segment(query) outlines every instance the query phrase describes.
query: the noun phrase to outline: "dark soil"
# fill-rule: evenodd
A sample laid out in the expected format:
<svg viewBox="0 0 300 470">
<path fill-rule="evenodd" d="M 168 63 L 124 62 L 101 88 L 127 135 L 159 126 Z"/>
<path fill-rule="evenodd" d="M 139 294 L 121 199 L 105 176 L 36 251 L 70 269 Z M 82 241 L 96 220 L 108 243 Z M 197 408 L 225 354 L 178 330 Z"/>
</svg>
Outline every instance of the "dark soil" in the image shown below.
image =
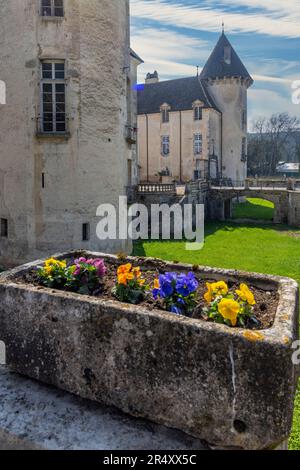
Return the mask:
<svg viewBox="0 0 300 470">
<path fill-rule="evenodd" d="M 247 328 L 257 330 L 270 328 L 273 325 L 279 300 L 278 293 L 274 290 L 267 291 L 248 284 L 254 294 L 256 301 L 253 313 L 259 324 L 248 323 Z M 165 310 L 164 306 L 160 300 L 155 301 L 152 296 L 153 280 L 166 271 L 164 263 L 157 260 L 155 268 L 152 266 L 143 265 L 143 260 L 137 259 L 135 266 L 140 266 L 142 273 L 142 277 L 146 280 L 146 284 L 150 285 L 151 289 L 145 293 L 145 298 L 139 305 L 146 307 L 150 310 L 156 309 Z M 118 267 L 126 262 L 126 260 L 112 262 L 106 259 L 107 273 L 103 282 L 95 292 L 90 295 L 107 300 L 116 300 L 111 291 L 116 284 L 117 272 Z M 206 304 L 203 298 L 206 291 L 206 281 L 198 275 L 196 270 L 194 270 L 195 275 L 199 282 L 199 286 L 197 292 L 199 302 L 191 318 L 200 319 L 203 321 L 208 321 L 202 316 L 202 311 Z M 36 270 L 24 273 L 15 281 L 28 284 L 36 286 L 42 285 L 37 275 Z M 239 288 L 239 283 L 227 282 L 231 291 Z M 71 259 L 67 261 L 72 264 L 74 260 Z M 210 278 L 207 282 L 213 282 Z"/>
</svg>

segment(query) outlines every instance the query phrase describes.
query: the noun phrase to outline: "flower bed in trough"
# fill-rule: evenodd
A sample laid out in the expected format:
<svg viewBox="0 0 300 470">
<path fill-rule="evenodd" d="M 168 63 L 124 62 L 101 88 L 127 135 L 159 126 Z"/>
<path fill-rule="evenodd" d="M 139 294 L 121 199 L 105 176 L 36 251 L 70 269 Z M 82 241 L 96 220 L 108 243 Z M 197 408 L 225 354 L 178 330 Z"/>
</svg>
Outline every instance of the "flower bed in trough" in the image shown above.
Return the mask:
<svg viewBox="0 0 300 470">
<path fill-rule="evenodd" d="M 291 426 L 296 379 L 295 367 L 292 362 L 292 342 L 297 339 L 298 313 L 298 290 L 296 282 L 290 279 L 194 266 L 190 266 L 139 258 L 123 259 L 108 255 L 89 253 L 67 253 L 42 261 L 29 264 L 0 275 L 0 323 L 1 339 L 6 342 L 8 364 L 13 370 L 87 398 L 116 406 L 126 412 L 177 428 L 218 446 L 250 449 L 271 448 L 288 437 Z"/>
</svg>

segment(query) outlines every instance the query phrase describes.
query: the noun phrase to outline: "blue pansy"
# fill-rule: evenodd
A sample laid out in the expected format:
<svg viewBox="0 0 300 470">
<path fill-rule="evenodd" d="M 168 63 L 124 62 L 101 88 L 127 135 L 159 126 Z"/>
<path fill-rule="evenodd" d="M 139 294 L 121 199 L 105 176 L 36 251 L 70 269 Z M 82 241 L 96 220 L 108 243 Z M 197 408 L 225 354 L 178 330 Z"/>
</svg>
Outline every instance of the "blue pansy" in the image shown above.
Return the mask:
<svg viewBox="0 0 300 470">
<path fill-rule="evenodd" d="M 182 313 L 181 309 L 177 306 L 176 305 L 172 305 L 170 309 L 170 312 L 178 315 L 181 315 Z"/>
<path fill-rule="evenodd" d="M 176 289 L 178 293 L 184 297 L 186 297 L 193 293 L 197 290 L 198 286 L 198 282 L 192 272 L 191 272 L 187 274 L 180 274 L 178 277 L 176 285 Z"/>
<path fill-rule="evenodd" d="M 160 290 L 160 296 L 163 298 L 171 297 L 174 293 L 174 291 L 176 284 L 176 274 L 174 273 L 166 273 L 165 275 L 161 275 L 159 276 Z"/>
</svg>

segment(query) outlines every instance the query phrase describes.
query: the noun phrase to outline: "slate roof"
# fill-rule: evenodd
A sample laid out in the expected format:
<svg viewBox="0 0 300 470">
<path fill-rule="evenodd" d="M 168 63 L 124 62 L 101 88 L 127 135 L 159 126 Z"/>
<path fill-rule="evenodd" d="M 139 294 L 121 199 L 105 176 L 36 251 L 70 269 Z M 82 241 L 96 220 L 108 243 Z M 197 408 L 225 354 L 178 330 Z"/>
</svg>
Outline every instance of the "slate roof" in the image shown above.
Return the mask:
<svg viewBox="0 0 300 470">
<path fill-rule="evenodd" d="M 200 77 L 201 79 L 216 78 L 236 77 L 247 78 L 252 79 L 250 75 L 237 54 L 226 36 L 224 32 L 223 32 L 219 40 L 207 62 L 202 71 Z M 230 48 L 231 55 L 231 59 L 230 63 L 226 63 L 224 59 L 224 50 L 226 47 Z"/>
<path fill-rule="evenodd" d="M 141 58 L 131 47 L 130 49 L 130 55 L 141 63 L 144 63 L 143 59 L 141 59 Z"/>
<path fill-rule="evenodd" d="M 204 102 L 204 107 L 209 108 L 218 109 L 214 101 L 207 91 L 205 83 L 198 78 L 200 77 L 190 77 L 150 84 L 140 85 L 138 87 L 138 115 L 145 114 L 159 113 L 161 105 L 166 103 L 171 107 L 171 111 L 180 111 L 192 109 L 192 104 L 197 100 Z"/>
</svg>

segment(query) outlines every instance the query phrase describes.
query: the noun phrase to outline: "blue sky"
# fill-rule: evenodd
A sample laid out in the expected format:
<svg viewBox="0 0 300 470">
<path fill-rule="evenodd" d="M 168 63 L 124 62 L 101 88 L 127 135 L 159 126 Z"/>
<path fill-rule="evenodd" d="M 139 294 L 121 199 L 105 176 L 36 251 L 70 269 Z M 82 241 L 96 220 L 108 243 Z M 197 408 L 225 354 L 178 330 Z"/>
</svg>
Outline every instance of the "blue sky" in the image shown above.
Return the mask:
<svg viewBox="0 0 300 470">
<path fill-rule="evenodd" d="M 131 22 L 132 46 L 145 62 L 139 69 L 139 81 L 143 82 L 146 73 L 157 69 L 162 80 L 196 75 L 196 66 L 203 67 L 218 39 L 224 21 L 226 34 L 256 82 L 249 92 L 249 114 L 250 126 L 252 120 L 261 116 L 268 116 L 273 113 L 286 111 L 300 117 L 300 105 L 293 104 L 291 98 L 292 92 L 291 85 L 294 80 L 300 80 L 300 0 L 131 0 Z"/>
</svg>

